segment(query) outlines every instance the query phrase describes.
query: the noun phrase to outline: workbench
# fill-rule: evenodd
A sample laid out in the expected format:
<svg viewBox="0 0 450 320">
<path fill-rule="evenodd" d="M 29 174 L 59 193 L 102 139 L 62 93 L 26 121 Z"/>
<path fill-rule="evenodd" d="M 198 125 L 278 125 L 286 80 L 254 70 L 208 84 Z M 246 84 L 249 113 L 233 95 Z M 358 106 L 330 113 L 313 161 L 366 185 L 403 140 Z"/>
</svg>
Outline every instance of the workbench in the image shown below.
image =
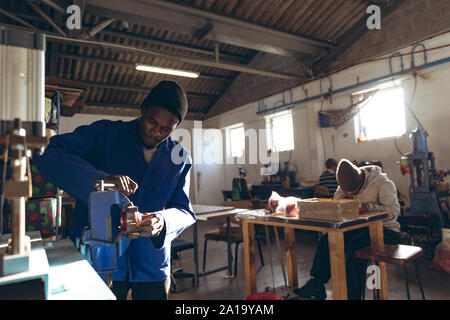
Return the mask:
<svg viewBox="0 0 450 320">
<path fill-rule="evenodd" d="M 242 220 L 244 247 L 245 273 L 246 289 L 247 295 L 257 292 L 256 271 L 255 256 L 254 225 L 257 224 L 284 228 L 287 266 L 288 276 L 288 283 L 290 287 L 298 287 L 298 283 L 297 262 L 295 248 L 295 229 L 308 230 L 328 233 L 331 273 L 332 293 L 333 300 L 347 300 L 347 288 L 344 243 L 344 233 L 347 231 L 368 227 L 372 246 L 384 246 L 383 227 L 382 220 L 387 217 L 387 213 L 369 213 L 364 215 L 360 215 L 358 219 L 341 222 L 333 222 L 314 220 L 308 220 L 293 218 L 289 218 L 281 214 L 270 215 L 265 213 L 264 209 L 252 210 L 237 214 L 236 219 Z M 386 267 L 385 263 L 379 261 L 381 286 L 380 293 L 380 299 L 388 299 L 388 293 Z"/>
<path fill-rule="evenodd" d="M 43 242 L 39 231 L 34 231 L 25 233 L 30 237 L 31 244 L 30 259 L 30 271 L 14 274 L 4 277 L 0 277 L 0 284 L 5 283 L 19 283 L 23 281 L 35 278 L 44 278 L 45 282 L 46 300 L 115 300 L 116 297 L 85 258 L 81 254 L 70 239 L 66 239 L 50 242 Z M 4 248 L 10 235 L 4 235 L 0 240 L 0 248 Z M 35 295 L 24 292 L 24 298 Z"/>
<path fill-rule="evenodd" d="M 83 257 L 70 239 L 64 239 L 56 241 L 44 243 L 44 247 L 46 252 L 50 268 L 49 273 L 49 300 L 116 300 L 115 296 L 106 284 L 92 267 L 87 260 Z"/>
</svg>

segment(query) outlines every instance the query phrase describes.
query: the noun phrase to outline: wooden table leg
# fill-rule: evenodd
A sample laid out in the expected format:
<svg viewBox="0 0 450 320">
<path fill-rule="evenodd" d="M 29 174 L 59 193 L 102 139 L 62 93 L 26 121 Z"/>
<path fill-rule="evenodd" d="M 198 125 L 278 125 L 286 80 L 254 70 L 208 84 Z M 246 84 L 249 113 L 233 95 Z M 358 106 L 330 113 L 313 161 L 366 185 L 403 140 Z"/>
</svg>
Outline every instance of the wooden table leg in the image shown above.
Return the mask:
<svg viewBox="0 0 450 320">
<path fill-rule="evenodd" d="M 383 227 L 382 220 L 380 220 L 370 224 L 369 228 L 371 243 L 371 245 L 377 248 L 384 248 L 384 240 Z M 388 300 L 388 291 L 387 272 L 386 263 L 379 261 L 378 265 L 380 269 L 380 289 L 379 298 L 382 300 Z"/>
<path fill-rule="evenodd" d="M 295 235 L 295 229 L 286 227 L 284 228 L 285 234 L 286 259 L 287 264 L 288 276 L 288 283 L 290 287 L 298 287 L 298 282 L 297 263 L 296 258 Z"/>
<path fill-rule="evenodd" d="M 255 253 L 255 243 L 254 224 L 247 220 L 243 220 L 242 225 L 243 234 L 244 254 L 245 270 L 246 292 L 247 296 L 253 293 L 257 292 L 256 274 Z"/>
<path fill-rule="evenodd" d="M 332 292 L 333 300 L 348 300 L 347 291 L 346 268 L 345 260 L 344 241 L 344 236 L 342 231 L 337 230 L 333 230 L 328 232 L 329 249 L 330 261 L 331 277 L 332 285 Z"/>
</svg>

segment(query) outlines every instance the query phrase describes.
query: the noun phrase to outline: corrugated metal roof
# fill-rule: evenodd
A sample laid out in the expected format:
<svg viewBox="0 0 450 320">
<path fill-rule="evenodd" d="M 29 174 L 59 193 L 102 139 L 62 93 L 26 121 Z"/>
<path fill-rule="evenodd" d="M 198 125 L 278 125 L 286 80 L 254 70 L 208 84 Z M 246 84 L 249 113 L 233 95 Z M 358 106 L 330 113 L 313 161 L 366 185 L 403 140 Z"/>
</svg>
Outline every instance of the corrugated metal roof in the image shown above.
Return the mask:
<svg viewBox="0 0 450 320">
<path fill-rule="evenodd" d="M 226 90 L 240 72 L 212 65 L 216 61 L 214 53 L 216 42 L 206 37 L 200 39 L 191 34 L 164 28 L 159 24 L 152 25 L 152 18 L 143 24 L 117 19 L 90 40 L 119 44 L 124 46 L 149 50 L 160 53 L 211 61 L 211 64 L 201 65 L 173 59 L 166 56 L 155 56 L 130 50 L 117 50 L 85 43 L 69 42 L 53 39 L 48 42 L 47 55 L 47 75 L 88 83 L 90 87 L 85 106 L 138 108 L 140 104 L 153 86 L 163 79 L 171 79 L 180 83 L 188 93 L 190 109 L 189 118 L 201 119 Z M 182 0 L 163 2 L 200 10 L 254 25 L 261 26 L 280 31 L 287 35 L 300 36 L 329 46 L 338 45 L 341 37 L 351 30 L 365 16 L 368 2 L 356 0 Z M 42 30 L 55 33 L 55 29 L 24 1 L 0 0 L 1 8 Z M 259 51 L 250 46 L 245 47 L 222 42 L 217 44 L 220 54 L 220 62 L 242 66 L 247 66 Z M 134 63 L 139 63 L 199 72 L 202 76 L 197 79 L 191 79 L 145 72 L 135 70 Z M 101 16 L 86 9 L 82 22 L 84 31 L 104 21 L 108 14 Z M 44 3 L 35 3 L 57 23 L 62 24 L 62 14 Z M 19 22 L 0 13 L 1 23 L 24 26 Z M 67 1 L 51 0 L 63 9 Z M 147 0 L 149 4 L 162 2 Z M 71 37 L 77 37 L 81 33 L 75 34 Z"/>
</svg>

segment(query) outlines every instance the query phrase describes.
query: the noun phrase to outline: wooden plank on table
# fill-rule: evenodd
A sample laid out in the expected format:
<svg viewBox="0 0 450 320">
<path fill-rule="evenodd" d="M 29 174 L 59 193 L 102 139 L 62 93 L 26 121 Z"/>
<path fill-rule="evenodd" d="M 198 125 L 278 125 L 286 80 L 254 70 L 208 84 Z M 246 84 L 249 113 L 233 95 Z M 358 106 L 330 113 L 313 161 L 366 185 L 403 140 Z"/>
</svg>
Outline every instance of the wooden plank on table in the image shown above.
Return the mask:
<svg viewBox="0 0 450 320">
<path fill-rule="evenodd" d="M 346 268 L 345 262 L 344 239 L 343 232 L 338 230 L 333 230 L 328 232 L 329 251 L 330 257 L 330 263 L 332 286 L 332 292 L 333 300 L 348 300 L 347 293 Z"/>
<path fill-rule="evenodd" d="M 253 293 L 257 292 L 256 272 L 255 253 L 255 243 L 254 224 L 248 221 L 244 220 L 242 225 L 244 245 L 244 258 L 245 270 L 246 292 L 247 296 Z"/>
</svg>

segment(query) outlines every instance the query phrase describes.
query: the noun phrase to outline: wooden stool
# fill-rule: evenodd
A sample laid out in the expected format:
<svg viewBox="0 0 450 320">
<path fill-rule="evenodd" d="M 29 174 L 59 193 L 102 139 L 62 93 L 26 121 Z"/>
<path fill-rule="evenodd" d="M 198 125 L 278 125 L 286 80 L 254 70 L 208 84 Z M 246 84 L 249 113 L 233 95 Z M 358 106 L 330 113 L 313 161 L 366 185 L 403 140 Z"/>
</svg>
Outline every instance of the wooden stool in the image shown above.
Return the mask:
<svg viewBox="0 0 450 320">
<path fill-rule="evenodd" d="M 403 265 L 405 279 L 406 289 L 408 300 L 410 300 L 410 296 L 407 272 L 406 269 L 406 265 L 420 257 L 423 253 L 422 248 L 416 246 L 404 245 L 384 245 L 383 248 L 377 250 L 376 248 L 370 246 L 356 251 L 355 257 L 361 259 L 370 260 L 374 263 L 383 262 L 392 264 Z M 415 262 L 415 269 L 416 275 L 423 300 L 425 300 L 425 297 L 421 281 L 417 262 Z M 363 300 L 365 297 L 365 289 L 364 287 L 363 296 Z"/>
</svg>

